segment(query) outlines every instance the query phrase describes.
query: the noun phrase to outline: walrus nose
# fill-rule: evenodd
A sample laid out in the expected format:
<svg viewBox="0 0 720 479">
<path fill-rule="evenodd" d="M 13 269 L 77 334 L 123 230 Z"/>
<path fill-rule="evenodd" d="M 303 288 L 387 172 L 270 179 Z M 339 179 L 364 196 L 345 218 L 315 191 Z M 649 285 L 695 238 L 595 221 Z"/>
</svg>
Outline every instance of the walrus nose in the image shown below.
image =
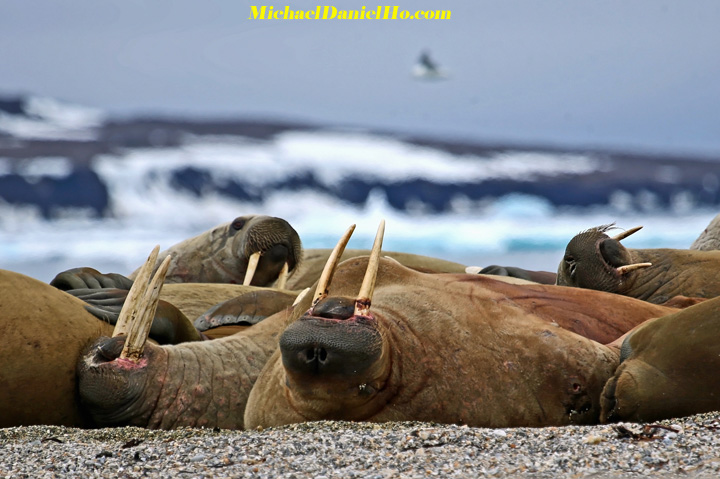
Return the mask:
<svg viewBox="0 0 720 479">
<path fill-rule="evenodd" d="M 379 358 L 381 350 L 381 336 L 375 328 L 346 321 L 329 321 L 325 319 L 311 318 L 299 320 L 289 326 L 282 334 L 279 341 L 283 365 L 288 373 L 307 377 L 332 376 L 353 376 L 361 374 Z"/>
</svg>

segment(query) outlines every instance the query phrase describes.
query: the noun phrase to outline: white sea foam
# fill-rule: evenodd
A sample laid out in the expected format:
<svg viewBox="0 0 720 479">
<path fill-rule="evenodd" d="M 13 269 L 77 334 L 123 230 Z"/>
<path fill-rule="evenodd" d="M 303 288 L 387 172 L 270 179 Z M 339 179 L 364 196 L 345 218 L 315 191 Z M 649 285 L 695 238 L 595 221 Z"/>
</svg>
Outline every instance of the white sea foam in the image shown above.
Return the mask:
<svg viewBox="0 0 720 479">
<path fill-rule="evenodd" d="M 580 155 L 557 155 L 546 153 L 503 153 L 484 158 L 468 155 L 455 155 L 427 147 L 408 144 L 398 139 L 355 132 L 285 132 L 268 141 L 195 137 L 179 148 L 134 149 L 94 159 L 93 167 L 109 189 L 111 218 L 93 219 L 81 211 L 69 210 L 56 220 L 47 222 L 34 207 L 0 204 L 0 266 L 48 280 L 61 269 L 76 266 L 93 266 L 103 271 L 131 272 L 157 243 L 165 247 L 243 214 L 266 214 L 285 218 L 297 229 L 306 248 L 331 247 L 351 222 L 359 225 L 349 247 L 369 248 L 380 218 L 388 221 L 384 249 L 437 256 L 469 264 L 502 263 L 554 271 L 567 241 L 581 229 L 613 222 L 624 228 L 642 224 L 646 229 L 625 241 L 629 247 L 688 247 L 717 212 L 698 208 L 680 191 L 669 210 L 660 209 L 651 194 L 632 195 L 618 190 L 609 205 L 593 209 L 557 209 L 545 199 L 515 193 L 491 200 L 471 200 L 459 194 L 451 201 L 451 210 L 442 214 L 428 212 L 421 203 L 402 212 L 390 206 L 382 190 L 373 190 L 364 205 L 348 204 L 324 188 L 272 191 L 266 186 L 306 171 L 328 188 L 347 178 L 375 178 L 385 184 L 412 178 L 447 184 L 493 178 L 529 180 L 540 175 L 597 171 L 599 165 L 591 158 Z M 216 188 L 198 195 L 177 189 L 172 183 L 172 174 L 189 166 L 207 172 L 217 186 L 233 180 L 265 193 L 261 203 L 242 201 L 220 194 Z M 27 177 L 63 176 L 70 166 L 61 159 L 46 158 L 25 163 L 20 169 Z"/>
</svg>

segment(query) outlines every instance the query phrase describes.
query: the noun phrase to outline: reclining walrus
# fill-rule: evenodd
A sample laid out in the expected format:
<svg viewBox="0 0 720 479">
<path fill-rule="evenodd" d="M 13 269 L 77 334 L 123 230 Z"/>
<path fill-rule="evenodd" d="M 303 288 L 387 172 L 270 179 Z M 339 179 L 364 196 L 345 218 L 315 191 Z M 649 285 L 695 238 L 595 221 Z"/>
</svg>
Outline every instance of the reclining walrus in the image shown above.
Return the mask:
<svg viewBox="0 0 720 479">
<path fill-rule="evenodd" d="M 720 366 L 720 298 L 714 298 L 670 315 L 647 321 L 629 333 L 622 344 L 621 363 L 604 389 L 602 399 L 602 420 L 606 422 L 615 421 L 631 421 L 646 422 L 712 411 L 720 410 L 720 382 L 717 377 Z"/>
<path fill-rule="evenodd" d="M 604 225 L 581 232 L 570 241 L 558 269 L 557 284 L 599 290 L 633 297 L 658 304 L 662 304 L 677 296 L 696 298 L 710 298 L 720 295 L 720 251 L 709 251 L 666 249 L 627 249 L 619 242 L 640 229 L 639 226 L 610 238 L 606 233 L 614 225 Z"/>
<path fill-rule="evenodd" d="M 84 349 L 98 337 L 112 335 L 113 326 L 99 319 L 87 311 L 87 304 L 63 291 L 22 274 L 0 269 L 0 333 L 3 339 L 0 349 L 0 428 L 36 424 L 47 424 L 87 427 L 94 425 L 78 401 L 76 374 L 77 361 Z M 202 339 L 197 330 L 185 319 L 186 323 L 172 325 L 172 338 L 178 342 L 196 341 Z M 202 311 L 208 308 L 223 296 L 216 296 L 210 299 L 194 298 L 193 306 Z M 161 321 L 152 324 L 161 331 L 152 333 L 155 339 L 167 338 L 168 327 Z M 257 290 L 257 288 L 232 285 L 245 291 Z M 175 302 L 171 291 L 165 298 Z M 166 290 L 173 290 L 174 285 L 166 285 Z M 170 321 L 177 318 L 169 316 L 164 319 Z M 184 293 L 183 299 L 191 299 Z M 236 289 L 230 292 L 236 296 Z"/>
<path fill-rule="evenodd" d="M 379 258 L 379 245 L 370 257 L 344 261 L 333 278 L 335 260 L 321 276 L 313 296 L 305 295 L 291 312 L 280 312 L 240 334 L 214 341 L 167 346 L 146 345 L 143 357 L 134 363 L 120 357 L 125 338 L 100 338 L 78 362 L 79 393 L 96 426 L 132 425 L 155 428 L 190 426 L 240 428 L 325 418 L 381 421 L 388 420 L 424 420 L 490 426 L 580 424 L 598 422 L 600 390 L 617 365 L 619 352 L 576 333 L 580 333 L 605 341 L 613 340 L 639 323 L 675 310 L 616 295 L 543 285 L 515 285 L 484 277 L 461 274 L 428 274 L 411 270 L 390 259 Z M 374 279 L 362 280 L 369 261 L 380 266 L 370 314 L 362 308 L 370 307 L 369 285 Z M 250 390 L 270 354 L 272 357 L 251 394 Z M 275 336 L 284 330 L 279 349 Z M 353 301 L 363 282 L 359 301 Z M 292 372 L 284 373 L 283 364 L 288 364 Z"/>
</svg>

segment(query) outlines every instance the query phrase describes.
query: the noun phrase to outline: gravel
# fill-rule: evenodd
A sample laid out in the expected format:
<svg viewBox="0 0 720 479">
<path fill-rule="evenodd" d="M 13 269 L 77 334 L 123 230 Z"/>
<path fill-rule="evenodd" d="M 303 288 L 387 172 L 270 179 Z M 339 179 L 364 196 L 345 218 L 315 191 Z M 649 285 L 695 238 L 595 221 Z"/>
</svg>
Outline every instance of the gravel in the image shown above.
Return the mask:
<svg viewBox="0 0 720 479">
<path fill-rule="evenodd" d="M 375 424 L 325 421 L 252 431 L 239 431 L 184 428 L 170 431 L 156 431 L 130 427 L 87 430 L 54 426 L 36 426 L 0 429 L 0 478 L 46 478 L 67 477 L 90 478 L 143 478 L 165 477 L 198 478 L 250 477 L 257 478 L 321 478 L 508 477 L 539 478 L 612 477 L 720 477 L 720 413 L 710 413 L 645 425 L 625 423 L 598 426 L 492 429 L 410 422 Z"/>
</svg>

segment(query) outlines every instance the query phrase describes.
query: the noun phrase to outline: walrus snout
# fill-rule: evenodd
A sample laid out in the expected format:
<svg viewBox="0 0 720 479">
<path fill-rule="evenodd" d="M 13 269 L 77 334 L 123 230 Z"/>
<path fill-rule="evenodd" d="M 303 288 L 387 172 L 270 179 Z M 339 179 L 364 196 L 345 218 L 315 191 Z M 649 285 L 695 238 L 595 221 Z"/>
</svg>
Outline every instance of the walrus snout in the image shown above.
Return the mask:
<svg viewBox="0 0 720 479">
<path fill-rule="evenodd" d="M 351 377 L 361 375 L 379 359 L 381 352 L 381 336 L 372 323 L 364 318 L 350 321 L 312 317 L 304 317 L 289 326 L 281 336 L 279 342 L 283 365 L 289 374 L 307 377 L 333 376 L 342 377 Z"/>
</svg>

